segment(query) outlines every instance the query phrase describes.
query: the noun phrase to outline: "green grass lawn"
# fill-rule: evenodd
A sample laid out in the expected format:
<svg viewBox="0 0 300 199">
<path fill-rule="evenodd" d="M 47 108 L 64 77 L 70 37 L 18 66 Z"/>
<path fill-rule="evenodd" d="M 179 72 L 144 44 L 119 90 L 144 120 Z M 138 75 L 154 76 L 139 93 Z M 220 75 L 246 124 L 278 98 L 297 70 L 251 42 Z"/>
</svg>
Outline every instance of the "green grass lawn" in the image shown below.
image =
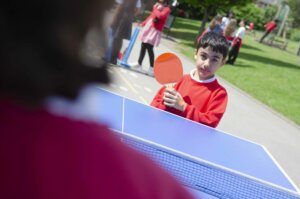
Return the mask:
<svg viewBox="0 0 300 199">
<path fill-rule="evenodd" d="M 278 112 L 282 114 L 298 124 L 300 124 L 300 56 L 296 56 L 295 54 L 298 44 L 294 42 L 290 42 L 286 52 L 257 42 L 256 42 L 252 35 L 247 35 L 243 41 L 243 45 L 236 63 L 234 66 L 230 65 L 226 65 L 218 71 L 218 75 L 241 89 Z M 194 41 L 201 23 L 198 21 L 180 18 L 176 18 L 175 23 L 169 35 L 179 40 L 179 50 L 185 55 L 193 60 L 194 46 Z M 260 36 L 259 32 L 256 37 Z"/>
</svg>

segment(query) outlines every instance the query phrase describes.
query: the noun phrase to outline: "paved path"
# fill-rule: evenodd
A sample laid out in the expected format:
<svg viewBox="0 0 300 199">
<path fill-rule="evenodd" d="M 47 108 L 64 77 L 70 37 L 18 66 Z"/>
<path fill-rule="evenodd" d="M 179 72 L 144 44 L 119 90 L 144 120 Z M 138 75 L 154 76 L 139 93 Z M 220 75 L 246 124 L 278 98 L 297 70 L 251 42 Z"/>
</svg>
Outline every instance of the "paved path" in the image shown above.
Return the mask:
<svg viewBox="0 0 300 199">
<path fill-rule="evenodd" d="M 236 136 L 264 145 L 278 162 L 298 187 L 300 187 L 300 127 L 291 122 L 245 93 L 221 78 L 218 78 L 222 85 L 227 89 L 229 97 L 229 103 L 225 115 L 217 128 L 223 131 Z M 160 86 L 154 79 L 154 78 L 119 67 L 112 66 L 109 70 L 114 78 L 114 82 L 105 88 L 125 96 L 145 103 L 149 103 Z M 164 52 L 174 52 L 179 56 L 183 63 L 184 67 L 184 72 L 187 73 L 195 66 L 194 61 L 187 58 L 179 52 L 176 42 L 167 39 L 163 39 L 159 47 L 154 49 L 156 56 Z M 138 57 L 140 46 L 140 42 L 138 38 L 128 62 L 136 61 Z M 147 70 L 149 62 L 146 54 L 143 64 L 144 70 Z M 225 67 L 235 67 L 226 65 Z"/>
</svg>

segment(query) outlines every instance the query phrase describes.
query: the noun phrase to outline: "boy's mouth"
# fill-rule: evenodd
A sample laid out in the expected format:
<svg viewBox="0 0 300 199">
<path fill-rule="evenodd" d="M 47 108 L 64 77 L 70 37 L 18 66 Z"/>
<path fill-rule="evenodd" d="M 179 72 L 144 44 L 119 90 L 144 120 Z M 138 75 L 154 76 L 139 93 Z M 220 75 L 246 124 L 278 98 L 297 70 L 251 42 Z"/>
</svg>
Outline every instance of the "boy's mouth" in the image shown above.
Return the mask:
<svg viewBox="0 0 300 199">
<path fill-rule="evenodd" d="M 210 73 L 210 70 L 201 68 L 200 69 L 199 68 L 200 72 L 205 73 Z"/>
</svg>

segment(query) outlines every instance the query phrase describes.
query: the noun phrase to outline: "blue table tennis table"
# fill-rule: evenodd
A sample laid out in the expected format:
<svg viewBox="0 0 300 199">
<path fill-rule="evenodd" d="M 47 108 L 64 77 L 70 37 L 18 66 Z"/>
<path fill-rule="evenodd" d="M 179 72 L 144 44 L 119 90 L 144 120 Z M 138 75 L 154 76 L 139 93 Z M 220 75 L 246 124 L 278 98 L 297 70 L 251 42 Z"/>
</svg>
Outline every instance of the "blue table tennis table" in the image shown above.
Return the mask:
<svg viewBox="0 0 300 199">
<path fill-rule="evenodd" d="M 124 142 L 147 155 L 152 159 L 165 168 L 172 174 L 198 198 L 211 199 L 219 198 L 226 199 L 256 199 L 260 198 L 265 199 L 300 199 L 299 190 L 296 186 L 289 178 L 270 154 L 265 147 L 239 138 L 212 128 L 206 126 L 132 100 L 115 94 L 111 92 L 94 87 L 92 97 L 88 101 L 94 102 L 93 108 L 97 110 L 94 117 L 99 121 L 108 125 L 115 132 L 120 136 L 120 140 Z"/>
</svg>

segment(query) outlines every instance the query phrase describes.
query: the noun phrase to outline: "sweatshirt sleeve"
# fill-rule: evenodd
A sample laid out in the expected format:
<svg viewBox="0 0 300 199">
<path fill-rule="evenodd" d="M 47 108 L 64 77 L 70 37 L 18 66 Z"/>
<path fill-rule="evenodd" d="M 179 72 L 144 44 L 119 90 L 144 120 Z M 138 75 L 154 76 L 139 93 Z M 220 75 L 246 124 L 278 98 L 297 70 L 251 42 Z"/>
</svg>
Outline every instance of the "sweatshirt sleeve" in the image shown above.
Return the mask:
<svg viewBox="0 0 300 199">
<path fill-rule="evenodd" d="M 162 20 L 167 18 L 170 12 L 170 8 L 169 7 L 165 7 L 162 11 L 159 11 L 155 6 L 153 9 L 153 12 L 158 19 Z"/>
<path fill-rule="evenodd" d="M 164 85 L 157 93 L 150 104 L 152 106 L 163 110 L 167 110 L 167 108 L 163 103 L 163 98 L 164 92 L 166 87 Z"/>
<path fill-rule="evenodd" d="M 226 90 L 220 90 L 212 99 L 207 105 L 207 110 L 204 112 L 199 110 L 196 106 L 187 104 L 186 108 L 182 114 L 183 117 L 187 118 L 200 123 L 210 126 L 214 128 L 217 126 L 221 119 L 226 109 L 228 99 L 227 95 Z"/>
</svg>

